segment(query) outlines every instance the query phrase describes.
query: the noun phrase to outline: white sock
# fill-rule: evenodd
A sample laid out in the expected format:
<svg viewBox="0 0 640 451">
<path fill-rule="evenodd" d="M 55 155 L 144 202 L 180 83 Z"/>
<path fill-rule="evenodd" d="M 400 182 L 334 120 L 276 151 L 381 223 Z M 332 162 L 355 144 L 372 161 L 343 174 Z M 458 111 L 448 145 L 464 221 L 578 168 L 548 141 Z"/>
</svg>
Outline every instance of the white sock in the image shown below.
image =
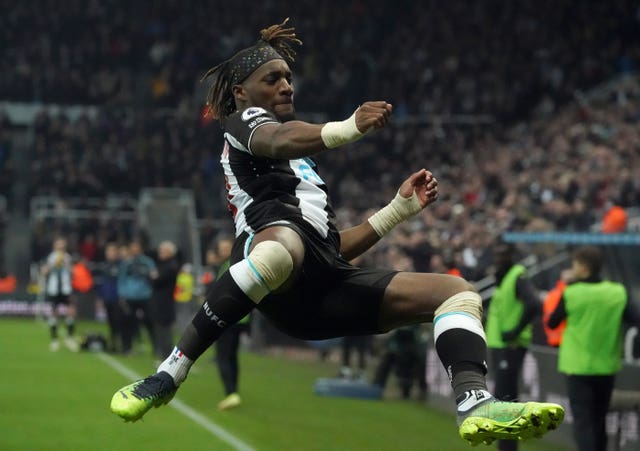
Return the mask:
<svg viewBox="0 0 640 451">
<path fill-rule="evenodd" d="M 469 412 L 478 405 L 483 403 L 490 399 L 494 398 L 488 391 L 484 390 L 477 390 L 475 389 L 467 391 L 462 395 L 460 397 L 464 396 L 464 398 L 458 402 L 457 408 L 458 414 L 465 414 Z"/>
<path fill-rule="evenodd" d="M 172 377 L 177 387 L 186 379 L 188 372 L 194 361 L 185 356 L 176 346 L 173 351 L 166 360 L 161 363 L 156 372 L 166 371 Z"/>
</svg>

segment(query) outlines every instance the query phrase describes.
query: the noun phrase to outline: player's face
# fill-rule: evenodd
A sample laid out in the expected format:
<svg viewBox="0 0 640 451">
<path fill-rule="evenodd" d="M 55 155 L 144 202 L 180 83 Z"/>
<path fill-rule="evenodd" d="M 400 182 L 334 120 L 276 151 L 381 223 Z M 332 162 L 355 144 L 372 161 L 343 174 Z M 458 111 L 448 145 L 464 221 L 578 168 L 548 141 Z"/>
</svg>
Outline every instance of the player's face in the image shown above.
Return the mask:
<svg viewBox="0 0 640 451">
<path fill-rule="evenodd" d="M 284 122 L 295 118 L 295 109 L 293 103 L 293 98 L 294 90 L 292 82 L 292 73 L 287 63 L 283 60 L 270 60 L 258 68 L 242 84 L 244 94 L 246 97 L 247 106 L 254 106 L 261 107 L 273 113 L 280 120 Z"/>
<path fill-rule="evenodd" d="M 572 262 L 572 272 L 575 278 L 579 280 L 588 278 L 590 276 L 590 272 L 588 267 L 586 265 L 575 259 L 573 259 Z"/>
<path fill-rule="evenodd" d="M 62 239 L 56 239 L 54 243 L 54 250 L 58 251 L 63 252 L 66 250 L 66 240 Z"/>
<path fill-rule="evenodd" d="M 105 256 L 108 261 L 114 261 L 118 259 L 118 250 L 116 246 L 112 245 L 108 245 L 105 249 Z"/>
</svg>

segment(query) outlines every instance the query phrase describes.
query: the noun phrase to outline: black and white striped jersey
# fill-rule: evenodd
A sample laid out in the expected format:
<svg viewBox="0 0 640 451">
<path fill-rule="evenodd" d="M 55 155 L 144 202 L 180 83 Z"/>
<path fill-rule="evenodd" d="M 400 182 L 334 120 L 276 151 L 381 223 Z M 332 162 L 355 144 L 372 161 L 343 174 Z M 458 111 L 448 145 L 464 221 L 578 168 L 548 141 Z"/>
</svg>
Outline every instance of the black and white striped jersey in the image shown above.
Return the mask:
<svg viewBox="0 0 640 451">
<path fill-rule="evenodd" d="M 311 226 L 323 239 L 327 239 L 335 245 L 339 246 L 338 232 L 335 225 L 335 214 L 328 200 L 327 187 L 316 171 L 316 164 L 312 158 L 302 158 L 290 160 L 272 159 L 253 155 L 251 148 L 251 139 L 254 132 L 262 125 L 279 122 L 272 114 L 262 108 L 251 107 L 239 112 L 235 112 L 224 121 L 224 144 L 221 160 L 226 182 L 228 206 L 234 218 L 237 237 L 243 232 L 253 233 L 268 224 L 278 221 L 290 221 L 308 230 Z"/>
</svg>

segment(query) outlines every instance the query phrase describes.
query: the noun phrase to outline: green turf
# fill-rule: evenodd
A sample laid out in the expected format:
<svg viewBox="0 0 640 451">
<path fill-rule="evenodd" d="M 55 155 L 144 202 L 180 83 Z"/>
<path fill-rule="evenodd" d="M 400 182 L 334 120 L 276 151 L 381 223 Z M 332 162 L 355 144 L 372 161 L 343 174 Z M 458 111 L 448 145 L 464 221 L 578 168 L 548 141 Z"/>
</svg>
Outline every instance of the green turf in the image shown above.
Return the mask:
<svg viewBox="0 0 640 451">
<path fill-rule="evenodd" d="M 336 373 L 336 365 L 318 362 L 303 363 L 285 358 L 245 353 L 241 355 L 241 391 L 244 405 L 229 412 L 216 412 L 215 406 L 222 396 L 222 386 L 208 352 L 194 367 L 188 379 L 178 393 L 177 398 L 218 426 L 258 450 L 407 450 L 466 450 L 473 449 L 459 440 L 453 415 L 428 408 L 419 402 L 397 400 L 371 401 L 318 397 L 311 388 L 317 378 L 331 376 Z M 165 407 L 149 412 L 143 421 L 132 424 L 123 422 L 109 411 L 109 401 L 114 391 L 130 381 L 99 358 L 97 354 L 84 352 L 74 354 L 63 348 L 57 353 L 49 352 L 46 324 L 30 320 L 4 320 L 0 321 L 0 347 L 2 354 L 0 393 L 0 450 L 226 450 L 232 447 L 173 408 Z M 154 366 L 151 356 L 124 357 L 116 360 L 141 376 L 149 374 Z M 562 449 L 541 441 L 532 441 L 520 445 L 524 451 L 551 451 Z M 80 336 L 85 331 L 99 329 L 100 325 L 83 323 L 78 326 Z"/>
</svg>

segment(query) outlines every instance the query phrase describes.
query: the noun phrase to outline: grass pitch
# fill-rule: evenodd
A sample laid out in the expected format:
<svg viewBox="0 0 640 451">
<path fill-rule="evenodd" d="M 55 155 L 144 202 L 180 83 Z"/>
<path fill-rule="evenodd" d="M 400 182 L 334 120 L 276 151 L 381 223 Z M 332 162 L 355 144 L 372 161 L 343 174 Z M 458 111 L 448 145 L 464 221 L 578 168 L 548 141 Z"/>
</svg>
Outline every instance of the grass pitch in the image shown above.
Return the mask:
<svg viewBox="0 0 640 451">
<path fill-rule="evenodd" d="M 453 414 L 431 409 L 419 402 L 395 400 L 373 401 L 318 397 L 313 392 L 313 384 L 318 377 L 332 377 L 338 371 L 334 364 L 317 362 L 303 363 L 286 358 L 242 353 L 240 385 L 243 403 L 238 409 L 219 413 L 214 406 L 223 396 L 222 386 L 209 351 L 198 361 L 175 398 L 182 402 L 150 411 L 143 420 L 133 424 L 124 422 L 110 412 L 109 403 L 114 391 L 131 380 L 122 371 L 146 376 L 154 371 L 153 357 L 147 356 L 101 358 L 99 354 L 90 352 L 72 353 L 64 348 L 54 354 L 48 350 L 48 330 L 44 323 L 31 320 L 1 319 L 0 324 L 1 373 L 0 394 L 0 450 L 96 450 L 226 450 L 231 449 L 280 450 L 345 450 L 352 451 L 471 450 L 458 436 Z M 520 449 L 527 451 L 552 451 L 562 449 L 542 441 L 523 442 Z M 104 329 L 103 324 L 79 323 L 77 334 Z"/>
</svg>

